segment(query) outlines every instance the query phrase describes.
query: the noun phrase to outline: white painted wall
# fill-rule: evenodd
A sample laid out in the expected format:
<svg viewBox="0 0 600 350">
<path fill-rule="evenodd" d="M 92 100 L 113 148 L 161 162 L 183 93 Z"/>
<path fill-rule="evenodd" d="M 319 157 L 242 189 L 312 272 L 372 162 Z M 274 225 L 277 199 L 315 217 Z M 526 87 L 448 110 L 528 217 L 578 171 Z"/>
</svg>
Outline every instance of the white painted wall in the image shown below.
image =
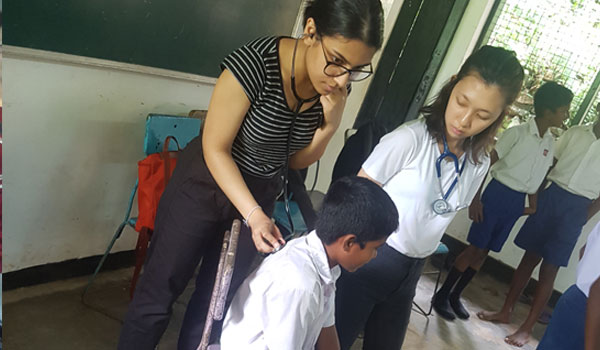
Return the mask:
<svg viewBox="0 0 600 350">
<path fill-rule="evenodd" d="M 136 162 L 144 157 L 143 150 L 144 122 L 148 113 L 161 113 L 185 115 L 192 109 L 206 109 L 213 86 L 209 83 L 202 83 L 123 71 L 116 69 L 67 64 L 11 56 L 5 47 L 3 60 L 4 108 L 4 162 L 3 217 L 4 241 L 3 270 L 7 272 L 37 265 L 102 254 L 124 214 L 128 198 L 136 178 Z M 133 230 L 126 228 L 114 251 L 133 249 L 137 235 Z"/>
</svg>

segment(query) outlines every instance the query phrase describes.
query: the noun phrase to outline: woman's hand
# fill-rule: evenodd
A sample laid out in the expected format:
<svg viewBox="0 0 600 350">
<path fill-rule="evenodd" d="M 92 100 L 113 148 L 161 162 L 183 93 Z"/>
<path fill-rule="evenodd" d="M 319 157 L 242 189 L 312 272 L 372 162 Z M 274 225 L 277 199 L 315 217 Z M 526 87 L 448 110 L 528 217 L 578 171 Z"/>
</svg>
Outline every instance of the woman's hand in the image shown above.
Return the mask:
<svg viewBox="0 0 600 350">
<path fill-rule="evenodd" d="M 341 88 L 337 88 L 327 95 L 322 95 L 320 99 L 323 109 L 324 118 L 321 127 L 317 129 L 310 144 L 303 149 L 295 153 L 290 159 L 290 169 L 302 169 L 307 167 L 321 158 L 328 143 L 340 125 L 342 116 L 346 101 L 347 93 L 346 87 Z"/>
<path fill-rule="evenodd" d="M 336 88 L 330 93 L 326 95 L 322 95 L 320 98 L 320 101 L 323 107 L 324 119 L 324 127 L 333 128 L 333 130 L 337 130 L 337 129 L 340 124 L 347 97 L 347 90 L 346 85 L 342 87 Z"/>
<path fill-rule="evenodd" d="M 281 234 L 278 228 L 268 216 L 266 216 L 262 209 L 259 209 L 251 215 L 248 221 L 252 234 L 252 238 L 258 251 L 264 253 L 270 253 L 280 249 L 285 243 Z"/>
</svg>

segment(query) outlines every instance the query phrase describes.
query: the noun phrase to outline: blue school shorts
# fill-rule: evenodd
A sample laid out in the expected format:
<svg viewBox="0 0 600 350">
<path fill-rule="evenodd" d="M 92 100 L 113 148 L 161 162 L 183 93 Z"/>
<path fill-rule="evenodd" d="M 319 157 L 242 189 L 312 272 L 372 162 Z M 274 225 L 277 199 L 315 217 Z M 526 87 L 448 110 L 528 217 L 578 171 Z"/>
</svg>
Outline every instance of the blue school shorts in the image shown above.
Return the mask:
<svg viewBox="0 0 600 350">
<path fill-rule="evenodd" d="M 472 222 L 467 239 L 469 243 L 481 249 L 488 249 L 497 252 L 501 250 L 509 235 L 515 223 L 523 213 L 526 193 L 516 191 L 506 186 L 493 178 L 486 188 L 481 199 L 483 204 L 483 221 L 479 223 Z"/>
<path fill-rule="evenodd" d="M 585 295 L 576 285 L 572 285 L 559 299 L 553 313 L 549 324 L 536 350 L 584 350 L 585 319 L 586 315 L 587 299 Z"/>
<path fill-rule="evenodd" d="M 515 244 L 526 251 L 534 253 L 542 257 L 545 262 L 558 266 L 567 266 L 570 257 L 576 243 L 587 220 L 588 209 L 592 201 L 587 198 L 573 194 L 553 183 L 549 187 L 540 193 L 536 213 L 528 218 L 515 239 Z"/>
</svg>

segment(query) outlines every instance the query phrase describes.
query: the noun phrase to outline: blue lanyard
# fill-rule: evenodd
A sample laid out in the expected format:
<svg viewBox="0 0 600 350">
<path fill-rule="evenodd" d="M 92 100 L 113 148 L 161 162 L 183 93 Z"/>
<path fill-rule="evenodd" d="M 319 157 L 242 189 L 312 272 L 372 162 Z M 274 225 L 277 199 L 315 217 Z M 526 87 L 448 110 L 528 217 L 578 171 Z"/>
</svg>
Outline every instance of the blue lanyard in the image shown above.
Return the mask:
<svg viewBox="0 0 600 350">
<path fill-rule="evenodd" d="M 450 152 L 446 139 L 444 134 L 443 139 L 444 150 L 442 154 L 438 158 L 436 162 L 436 169 L 440 190 L 442 192 L 441 173 L 441 164 L 445 158 L 449 157 L 453 160 L 455 167 L 456 176 L 450 187 L 446 193 L 442 193 L 444 200 L 447 200 L 450 194 L 456 185 L 461 174 L 464 169 L 466 161 L 467 156 L 465 154 L 462 164 L 459 169 L 459 162 L 457 157 L 454 153 Z"/>
</svg>

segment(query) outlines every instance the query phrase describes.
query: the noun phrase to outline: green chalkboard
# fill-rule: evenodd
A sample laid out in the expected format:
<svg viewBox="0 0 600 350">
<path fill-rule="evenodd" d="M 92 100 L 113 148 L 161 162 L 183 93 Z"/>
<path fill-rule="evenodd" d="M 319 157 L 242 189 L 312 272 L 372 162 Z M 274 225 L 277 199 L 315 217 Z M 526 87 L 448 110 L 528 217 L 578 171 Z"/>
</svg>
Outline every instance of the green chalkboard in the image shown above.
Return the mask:
<svg viewBox="0 0 600 350">
<path fill-rule="evenodd" d="M 257 37 L 269 35 L 290 35 L 301 7 L 302 0 L 3 0 L 4 17 L 4 44 L 149 66 L 213 77 L 217 77 L 220 72 L 219 63 L 232 50 Z"/>
</svg>

